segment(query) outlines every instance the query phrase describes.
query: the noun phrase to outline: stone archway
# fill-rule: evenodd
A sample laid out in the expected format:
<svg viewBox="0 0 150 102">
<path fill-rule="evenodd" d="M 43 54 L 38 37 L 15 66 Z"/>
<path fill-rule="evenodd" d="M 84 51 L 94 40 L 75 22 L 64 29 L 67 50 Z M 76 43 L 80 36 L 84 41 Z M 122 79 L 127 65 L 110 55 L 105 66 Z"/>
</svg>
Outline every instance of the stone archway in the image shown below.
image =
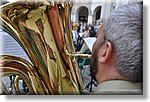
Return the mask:
<svg viewBox="0 0 150 102">
<path fill-rule="evenodd" d="M 99 6 L 95 8 L 93 15 L 93 22 L 97 22 L 95 21 L 100 20 L 101 16 L 101 12 L 102 8 L 103 7 Z"/>
<path fill-rule="evenodd" d="M 78 21 L 81 22 L 86 22 L 87 24 L 88 20 L 88 16 L 89 12 L 87 7 L 83 6 L 79 7 L 81 8 L 78 8 L 77 12 L 78 16 Z"/>
</svg>

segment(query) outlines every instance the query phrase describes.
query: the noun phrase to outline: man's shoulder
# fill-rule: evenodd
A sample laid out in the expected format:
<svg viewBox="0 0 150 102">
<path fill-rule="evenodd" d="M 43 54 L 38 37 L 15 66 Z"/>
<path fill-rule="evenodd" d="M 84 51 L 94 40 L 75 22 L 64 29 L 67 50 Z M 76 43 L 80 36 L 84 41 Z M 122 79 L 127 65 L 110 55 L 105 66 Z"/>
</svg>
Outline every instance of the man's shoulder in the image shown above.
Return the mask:
<svg viewBox="0 0 150 102">
<path fill-rule="evenodd" d="M 143 90 L 142 83 L 134 83 L 129 81 L 125 81 L 115 80 L 113 81 L 109 81 L 99 84 L 97 88 L 96 88 L 92 94 L 101 94 L 102 96 L 102 94 L 106 95 L 105 94 L 113 95 L 128 94 L 126 95 L 130 94 L 128 95 L 133 94 L 138 94 L 138 95 L 143 93 Z"/>
</svg>

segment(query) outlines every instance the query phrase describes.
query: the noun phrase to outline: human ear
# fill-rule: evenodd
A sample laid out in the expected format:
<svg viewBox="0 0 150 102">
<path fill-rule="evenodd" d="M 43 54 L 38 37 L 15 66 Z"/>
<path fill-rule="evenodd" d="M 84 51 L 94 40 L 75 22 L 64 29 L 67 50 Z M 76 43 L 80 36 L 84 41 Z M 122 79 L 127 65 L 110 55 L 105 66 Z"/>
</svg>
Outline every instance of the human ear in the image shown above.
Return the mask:
<svg viewBox="0 0 150 102">
<path fill-rule="evenodd" d="M 105 44 L 104 44 L 102 49 L 101 52 L 100 57 L 100 61 L 101 63 L 105 63 L 110 59 L 111 59 L 113 51 L 112 44 L 109 42 L 105 42 Z"/>
</svg>

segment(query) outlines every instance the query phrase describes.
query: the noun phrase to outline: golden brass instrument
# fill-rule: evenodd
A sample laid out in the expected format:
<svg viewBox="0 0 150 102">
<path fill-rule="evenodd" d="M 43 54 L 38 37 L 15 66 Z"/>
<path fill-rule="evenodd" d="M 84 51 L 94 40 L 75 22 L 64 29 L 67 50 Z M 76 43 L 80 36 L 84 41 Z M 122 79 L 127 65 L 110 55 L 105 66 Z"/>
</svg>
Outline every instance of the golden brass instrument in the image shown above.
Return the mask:
<svg viewBox="0 0 150 102">
<path fill-rule="evenodd" d="M 19 79 L 25 80 L 24 81 L 26 82 L 27 86 L 29 89 L 29 93 L 32 94 L 46 94 L 44 87 L 43 87 L 39 77 L 35 70 L 34 66 L 25 60 L 21 58 L 13 56 L 7 55 L 8 56 L 5 55 L 1 56 L 1 64 L 0 73 L 1 71 L 0 75 L 1 77 L 4 76 L 17 75 L 14 81 L 14 86 L 16 94 L 21 94 L 20 90 L 19 89 L 19 81 L 18 83 Z M 3 91 L 3 92 L 8 94 L 8 90 L 5 88 L 3 84 L 2 83 L 1 88 Z"/>
<path fill-rule="evenodd" d="M 29 94 L 84 94 L 83 87 L 76 61 L 74 59 L 77 57 L 86 57 L 90 58 L 90 55 L 79 54 L 75 54 L 71 36 L 70 25 L 71 20 L 70 20 L 72 4 L 71 2 L 65 2 L 61 3 L 52 1 L 47 2 L 43 0 L 35 0 L 34 2 L 30 2 L 26 0 L 22 2 L 19 1 L 1 6 L 1 16 L 0 18 L 2 22 L 1 27 L 6 31 L 19 43 L 29 57 L 32 63 L 30 63 L 21 58 L 13 56 L 7 55 L 1 55 L 0 66 L 0 77 L 7 76 L 16 75 L 14 86 L 16 94 L 22 94 L 19 90 L 19 80 L 24 80 L 29 90 Z M 3 90 L 3 94 L 10 94 L 4 85 L 2 79 L 0 87 Z"/>
</svg>

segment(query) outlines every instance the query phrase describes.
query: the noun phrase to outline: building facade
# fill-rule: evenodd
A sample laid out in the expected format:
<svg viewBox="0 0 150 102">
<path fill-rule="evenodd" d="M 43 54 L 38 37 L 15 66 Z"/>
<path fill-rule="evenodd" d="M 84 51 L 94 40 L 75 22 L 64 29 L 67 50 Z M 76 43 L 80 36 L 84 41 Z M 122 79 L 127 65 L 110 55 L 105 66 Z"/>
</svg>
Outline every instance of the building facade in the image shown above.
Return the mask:
<svg viewBox="0 0 150 102">
<path fill-rule="evenodd" d="M 143 1 L 141 0 L 74 0 L 74 3 L 71 14 L 72 16 L 71 18 L 73 22 L 85 22 L 89 24 L 92 24 L 96 22 L 96 21 L 100 22 L 107 17 L 110 13 L 112 11 L 120 6 L 128 4 L 137 3 Z"/>
</svg>

